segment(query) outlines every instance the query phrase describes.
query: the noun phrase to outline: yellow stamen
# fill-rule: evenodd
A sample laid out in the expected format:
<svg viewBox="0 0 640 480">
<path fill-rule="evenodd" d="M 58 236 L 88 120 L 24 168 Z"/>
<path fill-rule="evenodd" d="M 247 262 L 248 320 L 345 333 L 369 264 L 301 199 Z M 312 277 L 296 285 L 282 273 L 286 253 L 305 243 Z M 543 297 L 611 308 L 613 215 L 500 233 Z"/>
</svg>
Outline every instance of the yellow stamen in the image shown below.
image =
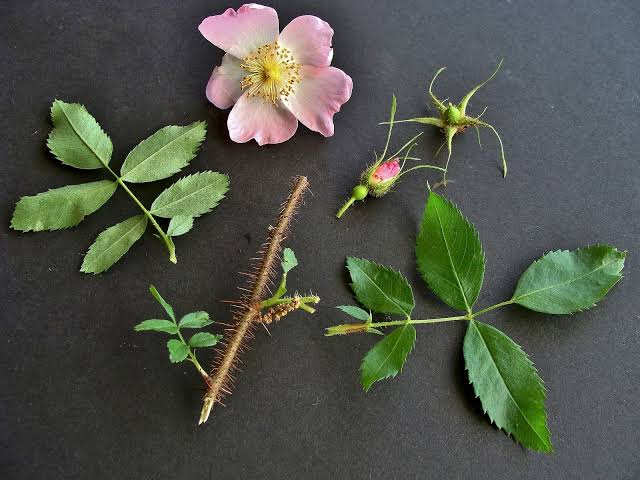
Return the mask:
<svg viewBox="0 0 640 480">
<path fill-rule="evenodd" d="M 290 51 L 274 42 L 260 47 L 245 58 L 239 66 L 249 73 L 241 80 L 241 89 L 248 89 L 249 97 L 259 96 L 265 101 L 277 104 L 281 97 L 287 98 L 294 90 L 296 84 L 300 83 L 300 65 L 295 63 Z"/>
</svg>

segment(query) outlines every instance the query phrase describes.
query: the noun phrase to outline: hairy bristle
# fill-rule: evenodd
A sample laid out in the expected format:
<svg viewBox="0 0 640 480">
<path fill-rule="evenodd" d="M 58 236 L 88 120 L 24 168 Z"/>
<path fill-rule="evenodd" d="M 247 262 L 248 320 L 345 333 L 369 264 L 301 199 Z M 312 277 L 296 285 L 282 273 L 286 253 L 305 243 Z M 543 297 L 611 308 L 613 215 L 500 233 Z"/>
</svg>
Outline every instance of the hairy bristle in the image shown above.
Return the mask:
<svg viewBox="0 0 640 480">
<path fill-rule="evenodd" d="M 278 221 L 275 227 L 270 227 L 267 241 L 261 247 L 258 258 L 253 262 L 250 274 L 243 273 L 249 278 L 249 284 L 239 289 L 245 293 L 240 301 L 235 302 L 234 306 L 238 309 L 235 317 L 236 323 L 229 331 L 229 336 L 225 335 L 226 343 L 223 350 L 218 350 L 214 364 L 214 370 L 209 376 L 207 380 L 208 387 L 203 400 L 204 404 L 200 415 L 199 424 L 206 422 L 214 403 L 220 403 L 223 396 L 231 393 L 232 373 L 238 369 L 237 365 L 240 361 L 238 354 L 247 348 L 245 340 L 253 337 L 252 329 L 260 320 L 260 304 L 269 290 L 269 285 L 275 272 L 275 268 L 283 242 L 289 230 L 292 219 L 302 202 L 303 196 L 308 187 L 308 181 L 306 177 L 301 176 L 294 178 L 294 185 L 287 199 L 281 206 Z"/>
</svg>

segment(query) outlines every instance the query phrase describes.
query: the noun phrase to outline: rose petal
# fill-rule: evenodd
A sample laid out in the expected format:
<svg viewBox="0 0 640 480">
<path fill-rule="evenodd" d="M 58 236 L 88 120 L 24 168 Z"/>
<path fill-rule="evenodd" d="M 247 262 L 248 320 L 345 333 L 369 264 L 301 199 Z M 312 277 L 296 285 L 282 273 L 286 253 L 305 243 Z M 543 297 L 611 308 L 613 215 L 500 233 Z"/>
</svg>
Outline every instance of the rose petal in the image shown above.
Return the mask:
<svg viewBox="0 0 640 480">
<path fill-rule="evenodd" d="M 303 66 L 300 71 L 301 81 L 295 88 L 294 92 L 284 101 L 286 105 L 302 124 L 312 130 L 320 133 L 326 137 L 332 136 L 334 132 L 333 116 L 350 97 L 352 92 L 352 79 L 341 70 L 334 67 L 325 67 Z"/>
<path fill-rule="evenodd" d="M 281 32 L 278 42 L 285 47 L 290 49 L 295 62 L 301 65 L 329 66 L 333 56 L 333 50 L 331 47 L 332 37 L 334 32 L 328 23 L 315 16 L 305 15 L 293 19 Z"/>
<path fill-rule="evenodd" d="M 296 133 L 298 122 L 296 118 L 285 106 L 266 102 L 261 97 L 249 97 L 246 92 L 240 98 L 230 112 L 227 123 L 230 137 L 234 142 L 243 143 L 255 138 L 259 145 L 283 143 Z"/>
<path fill-rule="evenodd" d="M 238 99 L 242 94 L 240 83 L 246 72 L 240 66 L 241 61 L 229 54 L 225 54 L 222 60 L 222 64 L 214 69 L 206 88 L 206 95 L 210 102 L 220 109 L 225 109 L 231 107 Z"/>
<path fill-rule="evenodd" d="M 275 42 L 278 38 L 279 24 L 277 14 L 274 9 L 255 4 L 246 4 L 239 8 L 237 12 L 230 8 L 222 14 L 205 18 L 199 26 L 199 30 L 205 38 L 218 47 L 240 59 L 244 58 L 258 47 L 267 44 Z"/>
</svg>

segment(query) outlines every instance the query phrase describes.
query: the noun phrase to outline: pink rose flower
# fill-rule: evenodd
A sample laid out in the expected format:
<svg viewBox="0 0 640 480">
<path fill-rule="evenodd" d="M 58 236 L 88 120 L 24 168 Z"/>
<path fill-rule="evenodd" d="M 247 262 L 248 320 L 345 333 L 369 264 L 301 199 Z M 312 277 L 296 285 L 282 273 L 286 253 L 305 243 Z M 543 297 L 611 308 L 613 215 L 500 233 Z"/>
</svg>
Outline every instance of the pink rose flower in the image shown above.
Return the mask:
<svg viewBox="0 0 640 480">
<path fill-rule="evenodd" d="M 206 17 L 199 26 L 199 30 L 206 39 L 226 52 L 221 65 L 215 68 L 206 88 L 206 96 L 218 108 L 225 109 L 233 106 L 227 121 L 230 137 L 234 142 L 245 143 L 254 138 L 259 145 L 281 143 L 291 138 L 297 130 L 298 121 L 310 129 L 328 137 L 334 134 L 333 116 L 350 97 L 352 92 L 352 79 L 341 70 L 330 66 L 333 54 L 331 43 L 333 31 L 327 23 L 317 17 L 308 15 L 295 18 L 279 34 L 279 21 L 275 9 L 255 4 L 246 4 L 235 11 L 230 8 L 220 15 Z"/>
<path fill-rule="evenodd" d="M 389 180 L 390 180 L 396 177 L 399 173 L 401 168 L 400 169 L 399 159 L 395 159 L 387 161 L 380 164 L 371 175 L 368 183 L 375 184 Z"/>
</svg>

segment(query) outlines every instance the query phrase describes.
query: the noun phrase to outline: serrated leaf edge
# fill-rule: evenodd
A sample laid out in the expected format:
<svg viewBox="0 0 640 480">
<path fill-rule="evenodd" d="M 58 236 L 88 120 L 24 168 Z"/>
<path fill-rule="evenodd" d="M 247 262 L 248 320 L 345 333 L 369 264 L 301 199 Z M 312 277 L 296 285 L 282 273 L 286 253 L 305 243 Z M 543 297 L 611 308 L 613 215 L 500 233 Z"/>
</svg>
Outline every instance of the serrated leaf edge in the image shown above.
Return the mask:
<svg viewBox="0 0 640 480">
<path fill-rule="evenodd" d="M 547 252 L 532 262 L 522 273 L 517 283 L 514 292 L 514 296 L 521 279 L 525 272 L 529 270 L 533 265 L 537 264 L 543 260 L 549 255 L 559 253 L 571 253 L 580 250 L 599 247 L 604 247 L 611 248 L 615 253 L 621 256 L 607 264 L 599 266 L 598 268 L 571 281 L 560 285 L 555 285 L 518 297 L 512 296 L 511 300 L 516 304 L 531 311 L 538 311 L 532 309 L 525 305 L 518 303 L 518 300 L 530 295 L 534 293 L 538 293 L 547 289 L 569 284 L 594 273 L 601 269 L 609 266 L 617 261 L 622 260 L 622 264 L 620 269 L 617 273 L 619 278 L 603 293 L 602 300 L 609 292 L 624 276 L 622 272 L 628 251 L 622 251 L 612 245 L 601 243 L 590 245 L 579 247 L 573 250 L 564 249 L 552 250 Z M 546 312 L 539 312 L 550 315 L 571 315 L 589 310 L 598 304 L 594 303 L 585 309 L 580 309 L 567 313 L 557 314 Z"/>
<path fill-rule="evenodd" d="M 383 269 L 389 270 L 399 275 L 406 283 L 409 288 L 413 305 L 410 312 L 405 312 L 403 308 L 394 301 L 391 302 L 397 306 L 397 307 L 405 313 L 408 318 L 415 307 L 415 299 L 412 288 L 406 277 L 402 273 L 401 271 L 394 270 L 393 268 L 383 265 L 374 261 L 362 258 L 356 257 L 347 257 L 347 268 L 351 275 L 351 269 L 349 265 L 349 260 L 352 259 L 364 261 L 368 262 L 377 266 Z M 368 308 L 368 306 L 361 302 L 358 298 L 358 294 L 356 291 L 354 282 L 349 284 L 354 294 L 356 301 L 362 305 Z M 378 289 L 383 293 L 385 297 L 391 300 L 387 295 L 378 285 L 373 282 L 371 278 L 367 274 L 367 276 Z M 383 312 L 377 312 L 380 313 L 385 313 Z"/>
<path fill-rule="evenodd" d="M 230 187 L 229 184 L 230 183 L 228 175 L 210 170 L 199 172 L 182 177 L 164 190 L 159 194 L 151 205 L 150 212 L 153 215 L 162 216 L 157 213 L 157 207 L 154 208 L 153 204 L 160 196 L 179 183 L 184 182 L 193 177 L 201 176 L 205 174 L 213 173 L 222 176 L 226 178 L 227 183 L 223 190 L 220 194 L 221 198 L 210 208 L 205 212 L 195 215 L 189 215 L 193 218 L 197 218 L 205 214 L 210 212 L 219 205 L 219 204 L 224 198 Z M 207 186 L 193 192 L 192 192 L 186 197 L 181 197 L 181 201 L 190 196 L 200 192 L 200 191 L 209 187 Z M 167 207 L 166 204 L 159 209 L 163 209 Z M 172 217 L 161 217 L 164 218 L 174 218 Z"/>
<path fill-rule="evenodd" d="M 471 228 L 474 238 L 480 246 L 480 250 L 482 263 L 482 273 L 480 281 L 480 288 L 476 297 L 470 305 L 459 279 L 458 272 L 455 268 L 452 263 L 448 245 L 444 231 L 442 231 L 442 223 L 440 219 L 439 213 L 436 206 L 436 212 L 438 216 L 438 222 L 447 248 L 448 258 L 455 275 L 459 290 L 462 294 L 466 307 L 469 312 L 477 300 L 483 285 L 486 268 L 486 259 L 483 247 L 477 230 L 474 225 L 451 200 L 444 196 L 439 195 L 429 189 L 429 195 L 435 195 L 453 208 Z M 421 277 L 431 291 L 445 303 L 453 308 L 458 309 L 458 308 L 444 301 L 427 279 L 423 270 L 417 257 L 417 243 L 422 233 L 422 223 L 424 223 L 424 215 L 421 223 L 420 230 L 416 239 L 416 264 Z M 428 196 L 425 208 L 425 215 L 429 199 Z"/>
<path fill-rule="evenodd" d="M 113 144 L 112 140 L 92 114 L 88 110 L 83 103 L 71 103 L 55 98 L 50 109 L 50 115 L 52 123 L 54 127 L 48 135 L 46 143 L 47 147 L 54 157 L 64 165 L 70 166 L 73 168 L 77 168 L 84 169 L 79 167 L 75 167 L 66 162 L 55 153 L 50 145 L 51 137 L 54 131 L 58 127 L 53 122 L 53 108 L 56 103 L 72 105 L 77 105 L 93 119 L 99 129 L 106 137 L 112 145 L 112 155 L 113 149 Z M 111 156 L 105 161 L 101 158 L 87 142 L 77 129 L 62 106 L 60 104 L 60 109 L 75 133 L 93 154 L 103 166 L 108 165 L 111 158 Z"/>
<path fill-rule="evenodd" d="M 491 325 L 485 324 L 497 330 L 504 335 L 516 345 L 518 351 L 522 353 L 532 369 L 541 386 L 543 395 L 542 406 L 545 424 L 545 428 L 549 436 L 548 445 L 550 450 L 534 449 L 533 450 L 548 453 L 553 453 L 553 446 L 551 442 L 551 433 L 548 428 L 548 418 L 545 403 L 547 396 L 547 391 L 544 380 L 540 376 L 538 370 L 535 365 L 531 360 L 529 355 L 525 352 L 519 344 L 495 327 Z M 486 408 L 476 388 L 476 384 L 471 381 L 469 374 L 469 369 L 465 360 L 465 368 L 469 384 L 473 387 L 475 398 L 479 399 L 484 413 L 489 419 L 491 424 L 495 425 L 499 429 L 506 433 L 508 437 L 512 437 L 518 443 L 522 445 L 526 448 L 532 448 L 525 446 L 517 439 L 513 433 L 508 431 L 501 425 L 496 422 Z M 517 406 L 518 410 L 536 436 L 545 444 L 547 443 L 533 427 L 529 421 L 528 417 L 524 415 L 519 404 L 515 400 L 508 387 L 500 375 L 500 378 L 514 403 Z M 469 329 L 473 325 L 488 351 L 489 349 L 484 338 L 475 324 L 480 322 L 472 319 L 469 323 Z M 490 355 L 492 361 L 496 369 L 499 370 L 492 355 Z"/>
<path fill-rule="evenodd" d="M 123 257 L 120 257 L 108 267 L 104 270 L 98 271 L 89 270 L 85 269 L 85 263 L 84 259 L 80 271 L 84 273 L 88 273 L 97 274 L 105 272 L 109 269 Z M 85 259 L 90 254 L 94 247 L 98 238 L 97 236 L 96 238 L 89 248 L 85 255 Z M 148 218 L 144 215 L 138 215 L 129 218 L 140 217 L 144 219 L 145 227 L 145 231 L 148 224 Z M 139 226 L 139 222 L 137 224 L 127 231 L 126 234 L 127 234 Z M 98 236 L 106 231 L 110 228 L 114 227 L 119 224 L 115 224 L 102 231 Z M 125 236 L 122 235 L 118 242 Z M 109 248 L 110 248 L 114 245 L 112 244 Z M 127 250 L 125 254 L 129 251 Z"/>
<path fill-rule="evenodd" d="M 407 323 L 400 328 L 407 329 L 405 328 L 409 327 L 413 328 L 414 333 L 412 342 L 409 349 L 404 357 L 401 367 L 396 372 L 390 373 L 378 379 L 373 382 L 367 387 L 361 381 L 364 391 L 368 392 L 373 385 L 379 381 L 391 378 L 395 378 L 399 374 L 401 374 L 403 370 L 406 363 L 407 358 L 414 348 L 417 336 L 416 334 L 415 327 L 409 323 Z M 362 360 L 360 366 L 359 371 L 362 372 L 366 360 L 369 354 L 377 345 L 377 342 L 365 355 Z M 404 333 L 404 329 L 391 351 L 392 353 L 400 341 L 400 339 Z M 391 354 L 390 354 L 385 358 L 385 362 L 387 361 Z M 378 341 L 378 343 L 384 340 L 384 338 Z"/>
<path fill-rule="evenodd" d="M 137 144 L 127 155 L 121 167 L 121 175 L 122 180 L 132 183 L 147 183 L 145 182 L 138 182 L 127 179 L 127 175 L 154 156 L 167 147 L 193 131 L 201 125 L 203 128 L 202 137 L 194 146 L 184 167 L 178 168 L 165 178 L 169 178 L 188 166 L 191 161 L 197 156 L 198 151 L 206 137 L 207 127 L 206 121 L 197 121 L 187 125 L 182 126 L 178 125 L 168 125 L 161 128 Z M 170 127 L 185 128 L 192 127 L 173 140 L 163 146 L 130 170 L 125 173 L 122 172 L 122 168 L 126 165 L 127 160 L 130 156 L 140 145 L 165 129 Z"/>
</svg>

